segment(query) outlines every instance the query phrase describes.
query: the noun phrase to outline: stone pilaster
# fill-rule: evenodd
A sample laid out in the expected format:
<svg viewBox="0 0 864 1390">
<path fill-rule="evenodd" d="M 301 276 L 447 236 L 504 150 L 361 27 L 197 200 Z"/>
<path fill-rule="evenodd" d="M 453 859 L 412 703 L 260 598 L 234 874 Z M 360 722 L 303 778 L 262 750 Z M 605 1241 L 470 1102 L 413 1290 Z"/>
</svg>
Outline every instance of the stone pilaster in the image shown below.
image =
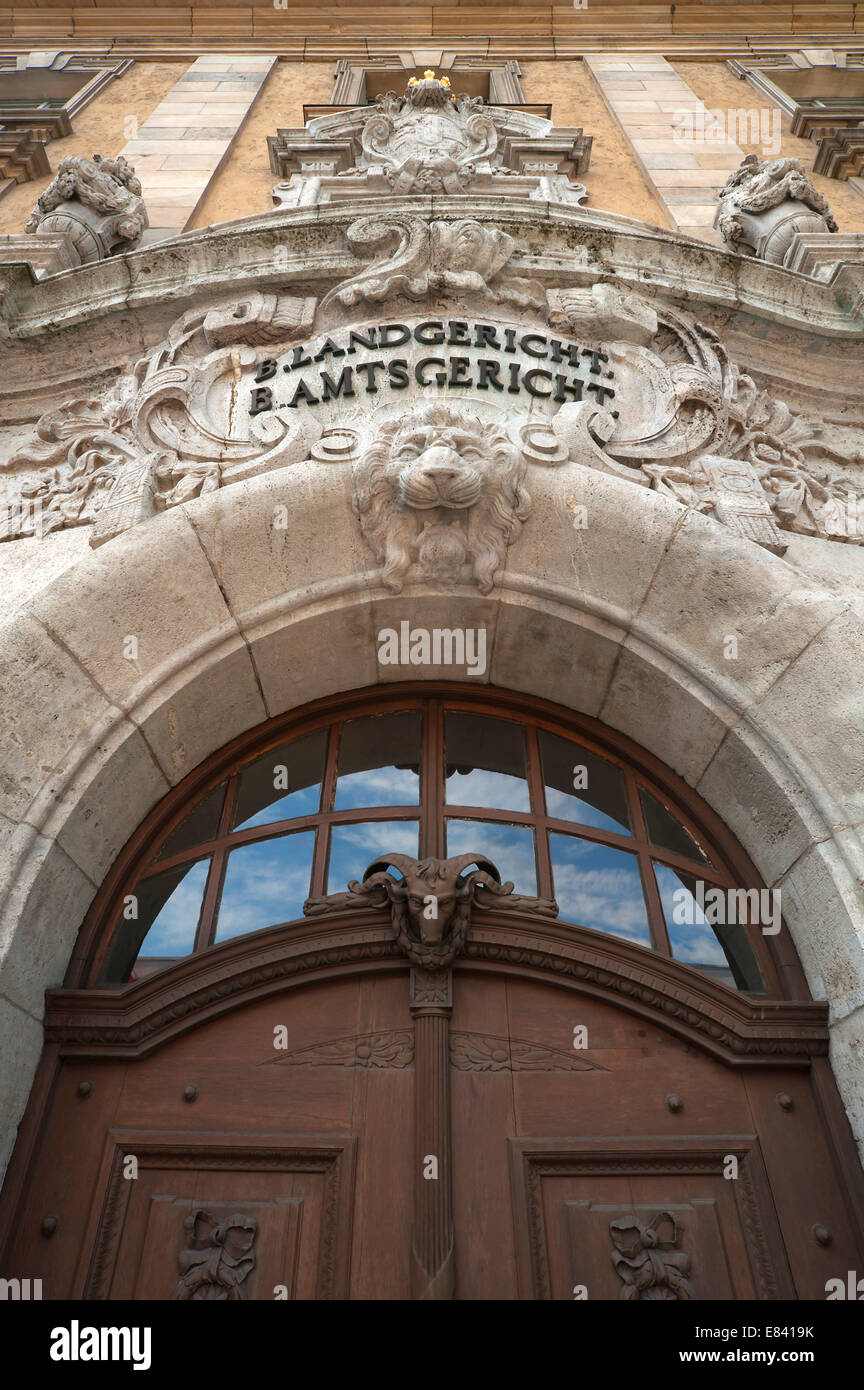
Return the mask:
<svg viewBox="0 0 864 1390">
<path fill-rule="evenodd" d="M 587 55 L 584 61 L 598 84 L 604 100 L 629 141 L 648 182 L 675 229 L 718 245 L 721 239 L 712 226 L 719 189 L 725 184 L 727 175 L 739 166 L 744 155 L 738 144 L 716 128 L 711 113 L 666 60 L 657 54 L 624 53 Z"/>
<path fill-rule="evenodd" d="M 414 1217 L 411 1259 L 412 1296 L 422 1301 L 453 1299 L 455 1275 L 451 1169 L 451 1127 L 449 1073 L 449 1031 L 452 1008 L 452 970 L 431 972 L 415 966 L 411 972 L 411 1008 L 415 1029 L 415 1152 Z"/>
<path fill-rule="evenodd" d="M 179 234 L 190 224 L 250 112 L 277 58 L 270 55 L 212 54 L 194 61 L 121 152 L 140 177 L 151 226 L 143 238 L 145 245 Z"/>
</svg>

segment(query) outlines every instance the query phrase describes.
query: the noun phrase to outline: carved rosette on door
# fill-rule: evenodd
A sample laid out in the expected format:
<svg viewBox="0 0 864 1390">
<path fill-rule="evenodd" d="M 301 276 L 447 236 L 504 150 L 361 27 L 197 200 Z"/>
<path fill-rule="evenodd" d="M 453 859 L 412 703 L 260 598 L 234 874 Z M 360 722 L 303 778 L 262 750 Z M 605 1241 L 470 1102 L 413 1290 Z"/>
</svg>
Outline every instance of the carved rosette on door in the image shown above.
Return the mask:
<svg viewBox="0 0 864 1390">
<path fill-rule="evenodd" d="M 307 900 L 303 909 L 307 917 L 362 906 L 379 909 L 389 904 L 396 941 L 410 963 L 409 1009 L 414 1020 L 415 1118 L 414 1155 L 414 1208 L 411 1253 L 412 1297 L 418 1300 L 448 1300 L 454 1297 L 456 1258 L 452 1210 L 451 1116 L 449 1075 L 451 1050 L 450 1025 L 453 1003 L 452 963 L 465 945 L 474 909 L 531 911 L 550 918 L 559 914 L 555 901 L 514 894 L 512 882 L 503 882 L 496 866 L 481 854 L 465 853 L 450 859 L 413 859 L 400 853 L 383 856 L 368 867 L 361 882 L 350 881 L 347 892 Z M 388 870 L 393 867 L 403 876 L 397 879 Z"/>
</svg>

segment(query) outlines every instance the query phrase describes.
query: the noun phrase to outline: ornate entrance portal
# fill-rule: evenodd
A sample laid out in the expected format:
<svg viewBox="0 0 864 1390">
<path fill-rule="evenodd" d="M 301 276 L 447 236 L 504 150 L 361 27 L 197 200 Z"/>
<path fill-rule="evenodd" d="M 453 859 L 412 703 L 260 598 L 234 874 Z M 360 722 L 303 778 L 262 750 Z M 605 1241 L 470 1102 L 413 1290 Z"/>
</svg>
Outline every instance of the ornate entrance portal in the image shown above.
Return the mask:
<svg viewBox="0 0 864 1390">
<path fill-rule="evenodd" d="M 594 721 L 490 690 L 408 685 L 330 700 L 258 728 L 197 768 L 147 819 L 119 857 L 84 925 L 65 987 L 48 995 L 45 1053 L 3 1198 L 7 1264 L 42 1279 L 46 1297 L 99 1299 L 818 1299 L 831 1277 L 861 1261 L 858 1161 L 827 1062 L 827 1008 L 811 1001 L 792 946 L 753 867 L 710 810 L 657 760 Z"/>
</svg>

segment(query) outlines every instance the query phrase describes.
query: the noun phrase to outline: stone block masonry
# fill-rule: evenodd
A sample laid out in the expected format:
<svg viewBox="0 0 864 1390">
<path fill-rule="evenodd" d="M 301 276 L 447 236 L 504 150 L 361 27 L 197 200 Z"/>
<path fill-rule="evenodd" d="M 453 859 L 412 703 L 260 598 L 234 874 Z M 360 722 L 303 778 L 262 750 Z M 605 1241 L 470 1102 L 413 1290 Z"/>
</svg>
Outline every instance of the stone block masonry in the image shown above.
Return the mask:
<svg viewBox="0 0 864 1390">
<path fill-rule="evenodd" d="M 233 143 L 255 103 L 277 59 L 272 55 L 213 54 L 197 59 L 162 100 L 121 152 L 140 177 L 151 226 L 142 240 L 146 246 L 175 235 L 189 227 L 210 186 L 225 161 Z"/>
<path fill-rule="evenodd" d="M 624 53 L 587 55 L 584 61 L 597 83 L 605 101 L 629 141 L 652 190 L 662 204 L 671 227 L 716 245 L 722 242 L 712 225 L 719 189 L 745 156 L 736 142 L 714 128 L 713 116 L 671 65 L 657 54 Z"/>
</svg>

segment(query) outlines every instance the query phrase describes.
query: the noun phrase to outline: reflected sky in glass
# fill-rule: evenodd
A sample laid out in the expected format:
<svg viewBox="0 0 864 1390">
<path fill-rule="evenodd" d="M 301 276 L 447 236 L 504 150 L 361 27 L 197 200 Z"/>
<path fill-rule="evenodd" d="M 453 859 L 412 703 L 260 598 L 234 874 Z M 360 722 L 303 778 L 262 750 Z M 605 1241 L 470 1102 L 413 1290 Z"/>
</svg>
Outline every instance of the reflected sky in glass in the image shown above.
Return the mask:
<svg viewBox="0 0 864 1390">
<path fill-rule="evenodd" d="M 498 868 L 502 881 L 514 881 L 514 892 L 537 896 L 536 868 L 533 831 L 528 827 L 497 824 L 476 821 L 447 819 L 447 858 L 464 853 L 476 853 L 491 860 Z"/>
<path fill-rule="evenodd" d="M 303 903 L 309 895 L 314 836 L 313 831 L 303 831 L 273 839 L 239 847 L 228 855 L 215 938 L 217 942 L 301 918 Z"/>
<path fill-rule="evenodd" d="M 641 945 L 651 947 L 650 932 L 637 859 L 625 851 L 560 834 L 550 834 L 550 847 L 553 867 L 554 891 L 562 919 L 597 930 L 611 933 Z"/>
<path fill-rule="evenodd" d="M 140 884 L 136 890 L 139 914 L 137 926 L 139 931 L 149 914 L 156 913 L 140 949 L 140 954 L 145 956 L 180 957 L 192 953 L 210 861 L 208 857 L 182 869 L 154 876 Z M 169 886 L 180 874 L 180 881 L 171 892 Z M 169 889 L 169 895 L 164 898 L 165 889 Z M 158 904 L 165 899 L 160 909 Z"/>
<path fill-rule="evenodd" d="M 241 773 L 238 784 L 233 829 L 238 830 L 317 813 L 320 801 L 320 790 L 327 736 L 326 731 L 322 730 L 280 745 L 253 763 Z"/>
<path fill-rule="evenodd" d="M 460 712 L 450 712 L 445 715 L 445 760 L 448 768 L 456 768 L 446 780 L 445 793 L 447 805 L 478 806 L 524 812 L 530 812 L 530 799 L 525 774 L 524 739 L 522 727 L 511 721 Z"/>
<path fill-rule="evenodd" d="M 377 858 L 391 852 L 405 854 L 414 858 L 418 857 L 418 823 L 411 821 L 381 821 L 346 825 L 335 825 L 331 827 L 328 882 L 328 892 L 345 891 L 350 880 L 361 880 L 369 864 Z"/>
<path fill-rule="evenodd" d="M 216 835 L 225 792 L 225 782 L 205 794 L 201 799 L 166 838 L 158 852 L 157 859 L 164 859 L 213 839 Z"/>
<path fill-rule="evenodd" d="M 666 808 L 662 803 L 644 788 L 640 788 L 640 794 L 649 840 L 654 846 L 703 862 L 709 862 L 706 856 L 686 829 Z"/>
<path fill-rule="evenodd" d="M 548 816 L 622 834 L 631 834 L 625 779 L 620 769 L 581 746 L 541 730 L 538 735 L 542 761 Z"/>
<path fill-rule="evenodd" d="M 757 993 L 764 992 L 764 984 L 745 926 L 738 923 L 712 925 L 701 910 L 694 895 L 696 880 L 692 875 L 682 874 L 666 866 L 655 864 L 654 868 L 663 907 L 673 958 L 704 971 L 730 988 L 740 988 Z M 715 885 L 705 885 L 703 892 L 709 893 Z M 731 969 L 730 961 L 734 962 L 735 970 Z"/>
<path fill-rule="evenodd" d="M 416 805 L 419 800 L 419 774 L 410 768 L 420 764 L 420 738 L 421 722 L 419 712 L 401 712 L 349 721 L 341 728 L 338 776 L 334 808 L 340 810 L 389 805 Z"/>
</svg>

